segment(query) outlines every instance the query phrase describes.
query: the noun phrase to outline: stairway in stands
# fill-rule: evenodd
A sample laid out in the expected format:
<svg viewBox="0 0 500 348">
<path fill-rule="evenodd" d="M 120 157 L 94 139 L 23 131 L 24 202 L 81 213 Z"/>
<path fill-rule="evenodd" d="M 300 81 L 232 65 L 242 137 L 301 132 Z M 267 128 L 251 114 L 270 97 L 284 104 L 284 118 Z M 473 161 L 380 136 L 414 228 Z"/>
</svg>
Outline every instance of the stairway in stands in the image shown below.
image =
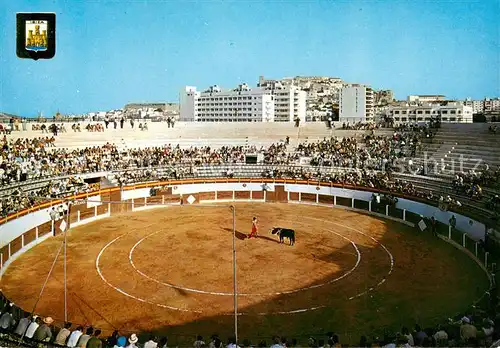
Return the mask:
<svg viewBox="0 0 500 348">
<path fill-rule="evenodd" d="M 457 172 L 468 172 L 471 170 L 479 171 L 484 170 L 484 164 L 488 164 L 491 170 L 500 165 L 500 134 L 491 134 L 488 130 L 488 124 L 442 124 L 432 142 L 425 149 L 428 163 L 434 163 L 432 160 L 438 161 L 438 172 L 431 174 L 443 178 L 450 178 Z"/>
</svg>

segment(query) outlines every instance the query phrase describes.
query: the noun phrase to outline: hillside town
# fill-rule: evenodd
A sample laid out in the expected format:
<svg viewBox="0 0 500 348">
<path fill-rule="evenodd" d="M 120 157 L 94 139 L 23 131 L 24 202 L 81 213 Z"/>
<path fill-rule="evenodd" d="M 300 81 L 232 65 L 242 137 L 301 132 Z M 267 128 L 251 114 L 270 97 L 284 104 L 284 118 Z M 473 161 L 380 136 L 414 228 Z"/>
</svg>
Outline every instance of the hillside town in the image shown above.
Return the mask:
<svg viewBox="0 0 500 348">
<path fill-rule="evenodd" d="M 143 119 L 155 122 L 264 122 L 294 122 L 297 126 L 302 122 L 339 122 L 346 123 L 369 122 L 388 122 L 395 124 L 414 122 L 427 122 L 438 119 L 443 122 L 459 123 L 488 122 L 500 121 L 500 97 L 475 100 L 468 98 L 464 100 L 452 100 L 443 95 L 410 95 L 404 100 L 396 100 L 393 90 L 387 89 L 375 89 L 365 84 L 347 82 L 338 77 L 314 76 L 301 76 L 272 79 L 260 76 L 255 88 L 245 83 L 233 88 L 222 88 L 215 84 L 201 91 L 192 85 L 181 88 L 178 102 L 151 102 L 129 103 L 118 109 L 103 111 L 94 111 L 79 115 L 58 113 L 54 116 L 34 115 L 13 115 L 0 112 L 0 123 L 7 124 L 12 119 L 24 116 L 41 121 L 50 119 L 59 120 L 72 119 L 94 121 Z"/>
</svg>

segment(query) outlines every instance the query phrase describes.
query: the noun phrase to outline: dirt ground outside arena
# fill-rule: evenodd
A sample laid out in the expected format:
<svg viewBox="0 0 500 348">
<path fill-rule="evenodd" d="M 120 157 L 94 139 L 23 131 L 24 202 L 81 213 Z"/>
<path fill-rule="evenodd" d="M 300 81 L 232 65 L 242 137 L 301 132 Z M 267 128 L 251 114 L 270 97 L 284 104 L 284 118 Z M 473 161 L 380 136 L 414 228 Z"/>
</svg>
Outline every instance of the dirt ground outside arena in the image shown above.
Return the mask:
<svg viewBox="0 0 500 348">
<path fill-rule="evenodd" d="M 311 335 L 323 335 L 330 330 L 338 333 L 342 342 L 357 343 L 360 336 L 385 328 L 399 329 L 403 325 L 432 325 L 465 309 L 488 288 L 488 281 L 481 269 L 466 255 L 444 242 L 405 225 L 339 209 L 293 204 L 248 203 L 236 205 L 236 235 L 239 325 L 239 339 L 250 338 L 252 342 L 278 334 L 304 341 Z M 215 333 L 227 338 L 233 331 L 232 217 L 229 207 L 201 206 L 174 206 L 118 215 L 71 229 L 68 235 L 68 317 L 73 323 L 91 324 L 109 333 L 115 328 L 126 334 L 134 332 L 152 332 L 168 336 L 172 345 L 191 345 L 196 334 L 206 337 Z M 19 306 L 26 309 L 32 308 L 63 237 L 57 236 L 33 248 L 11 264 L 1 281 L 4 294 Z M 63 261 L 60 257 L 35 312 L 62 320 L 64 316 L 63 293 Z M 295 246 L 281 245 L 269 231 L 272 226 L 294 228 L 297 238 Z M 259 219 L 259 237 L 248 240 L 253 215 Z"/>
</svg>

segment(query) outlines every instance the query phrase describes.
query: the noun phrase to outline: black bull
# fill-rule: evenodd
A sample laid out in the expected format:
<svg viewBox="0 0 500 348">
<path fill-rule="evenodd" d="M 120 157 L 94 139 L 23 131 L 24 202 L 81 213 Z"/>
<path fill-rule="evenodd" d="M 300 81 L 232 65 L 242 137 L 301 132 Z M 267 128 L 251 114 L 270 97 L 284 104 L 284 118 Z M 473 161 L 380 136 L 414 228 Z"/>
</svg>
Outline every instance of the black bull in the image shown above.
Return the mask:
<svg viewBox="0 0 500 348">
<path fill-rule="evenodd" d="M 273 235 L 275 234 L 279 235 L 280 243 L 284 243 L 284 238 L 288 238 L 290 243 L 290 245 L 294 245 L 295 241 L 295 231 L 292 229 L 282 228 L 276 227 L 278 228 L 272 228 L 271 232 Z"/>
</svg>

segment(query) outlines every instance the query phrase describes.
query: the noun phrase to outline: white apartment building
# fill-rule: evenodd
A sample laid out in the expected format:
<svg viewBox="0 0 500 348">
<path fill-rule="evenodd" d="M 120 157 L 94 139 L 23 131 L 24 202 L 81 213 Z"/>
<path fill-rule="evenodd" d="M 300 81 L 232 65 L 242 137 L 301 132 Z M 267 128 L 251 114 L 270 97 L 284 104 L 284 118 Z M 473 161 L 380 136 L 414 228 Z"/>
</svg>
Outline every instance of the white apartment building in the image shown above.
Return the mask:
<svg viewBox="0 0 500 348">
<path fill-rule="evenodd" d="M 348 123 L 369 122 L 373 120 L 374 116 L 374 103 L 373 90 L 367 86 L 353 84 L 353 85 L 344 86 L 341 90 L 339 101 L 339 121 Z"/>
<path fill-rule="evenodd" d="M 472 106 L 463 105 L 463 102 L 449 102 L 445 104 L 433 103 L 421 103 L 417 104 L 413 103 L 402 103 L 398 105 L 391 105 L 388 111 L 388 116 L 392 118 L 396 124 L 400 123 L 421 122 L 429 122 L 432 118 L 439 119 L 444 123 L 473 123 L 473 111 Z"/>
<path fill-rule="evenodd" d="M 496 98 L 490 99 L 491 98 L 486 98 L 482 100 L 472 100 L 471 98 L 467 98 L 464 102 L 464 105 L 471 106 L 473 109 L 473 113 L 476 114 L 485 113 L 483 112 L 499 111 L 500 109 L 500 98 Z"/>
<path fill-rule="evenodd" d="M 294 122 L 297 118 L 302 122 L 306 122 L 306 104 L 307 92 L 301 90 L 297 87 L 292 85 L 285 86 L 280 81 L 272 80 L 263 81 L 263 78 L 259 82 L 259 87 L 270 93 L 270 94 L 274 96 L 274 122 Z"/>
<path fill-rule="evenodd" d="M 180 97 L 180 121 L 209 122 L 274 122 L 275 112 L 275 97 L 262 88 L 251 88 L 245 84 L 241 84 L 236 89 L 228 90 L 223 90 L 216 85 L 203 92 L 198 92 L 195 87 L 188 86 L 181 90 Z"/>
<path fill-rule="evenodd" d="M 445 96 L 443 95 L 412 95 L 408 96 L 408 101 L 411 102 L 430 102 L 445 101 Z"/>
</svg>

